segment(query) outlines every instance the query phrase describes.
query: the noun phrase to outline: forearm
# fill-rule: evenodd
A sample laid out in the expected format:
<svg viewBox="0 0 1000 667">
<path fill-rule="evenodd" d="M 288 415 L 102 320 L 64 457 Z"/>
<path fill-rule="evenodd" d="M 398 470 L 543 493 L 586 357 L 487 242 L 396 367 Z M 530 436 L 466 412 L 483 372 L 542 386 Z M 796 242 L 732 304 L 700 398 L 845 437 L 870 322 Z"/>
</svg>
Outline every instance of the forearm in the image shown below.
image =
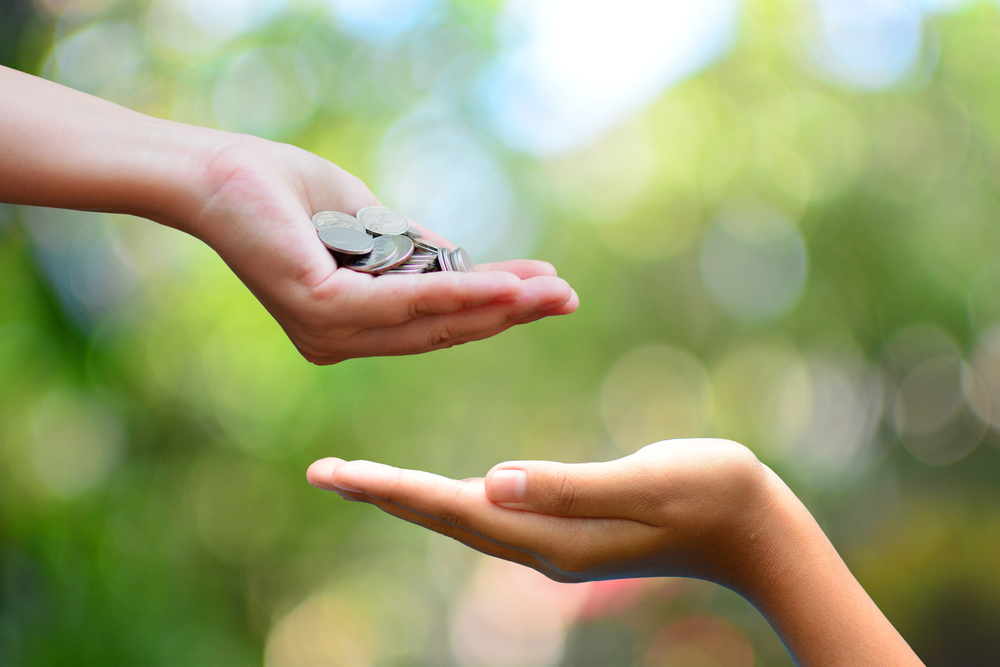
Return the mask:
<svg viewBox="0 0 1000 667">
<path fill-rule="evenodd" d="M 197 199 L 192 190 L 213 151 L 238 140 L 238 135 L 152 118 L 101 99 L 13 70 L 0 67 L 0 202 L 135 214 L 182 228 L 196 216 Z"/>
<path fill-rule="evenodd" d="M 809 512 L 786 486 L 775 476 L 769 522 L 760 536 L 766 547 L 761 550 L 755 571 L 742 592 L 770 622 L 799 666 L 872 666 L 922 665 L 922 663 L 856 580 Z"/>
</svg>

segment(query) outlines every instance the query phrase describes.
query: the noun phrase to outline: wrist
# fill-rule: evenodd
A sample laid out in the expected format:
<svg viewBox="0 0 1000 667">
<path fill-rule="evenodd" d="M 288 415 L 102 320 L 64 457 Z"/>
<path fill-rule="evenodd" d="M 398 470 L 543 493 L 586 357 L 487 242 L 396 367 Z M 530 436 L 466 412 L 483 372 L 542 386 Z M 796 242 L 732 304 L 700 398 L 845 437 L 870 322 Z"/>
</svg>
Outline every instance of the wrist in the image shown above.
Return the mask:
<svg viewBox="0 0 1000 667">
<path fill-rule="evenodd" d="M 820 553 L 831 551 L 836 556 L 835 551 L 810 514 L 784 482 L 769 468 L 761 464 L 762 471 L 755 506 L 749 509 L 751 516 L 744 518 L 746 527 L 734 549 L 729 581 L 720 582 L 738 592 L 758 607 L 766 606 L 785 589 L 789 573 Z"/>
<path fill-rule="evenodd" d="M 115 151 L 131 158 L 114 192 L 112 205 L 120 206 L 122 212 L 147 218 L 180 230 L 199 238 L 204 235 L 198 225 L 199 214 L 211 194 L 212 187 L 209 173 L 215 156 L 227 147 L 239 143 L 243 137 L 237 134 L 148 117 L 136 113 L 129 127 L 130 137 L 124 140 L 132 145 L 121 151 Z"/>
<path fill-rule="evenodd" d="M 856 580 L 811 514 L 778 476 L 765 467 L 765 491 L 761 495 L 760 520 L 743 544 L 744 565 L 733 570 L 735 576 L 724 584 L 741 594 L 756 607 L 774 628 L 798 665 L 918 665 L 922 664 Z"/>
</svg>

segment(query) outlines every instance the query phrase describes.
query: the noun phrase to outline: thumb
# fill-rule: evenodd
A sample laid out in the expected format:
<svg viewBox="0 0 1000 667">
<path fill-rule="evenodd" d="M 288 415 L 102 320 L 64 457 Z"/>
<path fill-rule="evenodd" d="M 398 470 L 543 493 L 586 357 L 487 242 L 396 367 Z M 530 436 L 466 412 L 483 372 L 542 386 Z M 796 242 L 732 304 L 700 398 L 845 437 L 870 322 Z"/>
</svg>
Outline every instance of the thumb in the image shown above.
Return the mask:
<svg viewBox="0 0 1000 667">
<path fill-rule="evenodd" d="M 542 461 L 502 462 L 489 471 L 484 480 L 487 496 L 493 502 L 504 507 L 560 516 L 593 517 L 621 516 L 632 494 L 627 471 L 619 462 L 570 464 Z"/>
</svg>

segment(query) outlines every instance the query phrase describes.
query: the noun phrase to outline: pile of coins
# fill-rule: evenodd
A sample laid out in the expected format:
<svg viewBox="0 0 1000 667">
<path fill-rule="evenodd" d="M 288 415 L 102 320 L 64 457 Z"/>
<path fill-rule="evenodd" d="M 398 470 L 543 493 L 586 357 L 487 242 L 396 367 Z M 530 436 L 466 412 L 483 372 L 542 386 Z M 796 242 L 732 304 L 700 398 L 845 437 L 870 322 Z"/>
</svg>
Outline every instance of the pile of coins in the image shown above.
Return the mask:
<svg viewBox="0 0 1000 667">
<path fill-rule="evenodd" d="M 472 261 L 464 249 L 449 250 L 423 240 L 418 230 L 410 228 L 406 218 L 397 212 L 384 207 L 367 207 L 359 210 L 356 217 L 338 211 L 322 211 L 313 216 L 312 222 L 321 240 L 335 256 L 339 265 L 357 271 L 378 275 L 390 273 L 412 274 L 439 271 L 452 271 L 467 272 L 473 269 Z"/>
</svg>

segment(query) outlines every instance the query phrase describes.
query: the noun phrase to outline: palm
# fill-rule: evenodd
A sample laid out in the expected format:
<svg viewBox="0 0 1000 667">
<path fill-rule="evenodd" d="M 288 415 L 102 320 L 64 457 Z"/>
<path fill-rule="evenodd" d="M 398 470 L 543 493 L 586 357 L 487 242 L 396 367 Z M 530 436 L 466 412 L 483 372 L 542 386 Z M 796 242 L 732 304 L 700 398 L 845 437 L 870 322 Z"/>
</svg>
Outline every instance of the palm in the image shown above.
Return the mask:
<svg viewBox="0 0 1000 667">
<path fill-rule="evenodd" d="M 477 268 L 477 273 L 377 277 L 340 269 L 315 234 L 309 218 L 321 209 L 351 212 L 379 202 L 359 180 L 330 163 L 296 148 L 249 139 L 219 152 L 207 169 L 208 197 L 195 222 L 196 234 L 212 246 L 276 319 L 302 354 L 317 364 L 335 363 L 351 357 L 418 353 L 488 337 L 517 324 L 542 317 L 541 308 L 555 306 L 543 315 L 571 312 L 577 307 L 574 294 L 547 263 L 518 261 Z M 430 231 L 427 238 L 450 247 L 450 243 Z"/>
</svg>

